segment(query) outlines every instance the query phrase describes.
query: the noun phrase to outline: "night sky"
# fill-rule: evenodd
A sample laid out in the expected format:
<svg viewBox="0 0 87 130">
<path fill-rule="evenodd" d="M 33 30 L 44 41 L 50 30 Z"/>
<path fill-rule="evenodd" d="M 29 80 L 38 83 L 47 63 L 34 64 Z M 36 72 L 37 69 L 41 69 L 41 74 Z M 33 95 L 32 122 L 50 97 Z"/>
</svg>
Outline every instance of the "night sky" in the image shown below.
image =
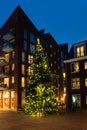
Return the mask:
<svg viewBox="0 0 87 130">
<path fill-rule="evenodd" d="M 50 32 L 54 38 L 59 44 L 64 43 L 69 43 L 69 48 L 70 48 L 72 44 L 80 41 L 87 40 L 87 0 L 0 0 L 0 28 L 4 24 L 7 19 L 19 4 L 26 14 L 31 20 L 38 30 L 45 29 L 45 33 Z"/>
</svg>

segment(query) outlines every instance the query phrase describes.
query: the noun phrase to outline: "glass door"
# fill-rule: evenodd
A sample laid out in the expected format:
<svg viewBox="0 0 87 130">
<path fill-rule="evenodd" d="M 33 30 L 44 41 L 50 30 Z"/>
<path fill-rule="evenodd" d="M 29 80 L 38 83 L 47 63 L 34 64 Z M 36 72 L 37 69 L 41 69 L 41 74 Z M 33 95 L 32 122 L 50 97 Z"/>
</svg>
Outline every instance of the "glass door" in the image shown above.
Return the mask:
<svg viewBox="0 0 87 130">
<path fill-rule="evenodd" d="M 81 108 L 81 95 L 79 94 L 73 94 L 72 97 L 72 107 L 75 108 Z"/>
<path fill-rule="evenodd" d="M 9 108 L 9 92 L 8 91 L 4 91 L 3 94 L 3 108 Z"/>
</svg>

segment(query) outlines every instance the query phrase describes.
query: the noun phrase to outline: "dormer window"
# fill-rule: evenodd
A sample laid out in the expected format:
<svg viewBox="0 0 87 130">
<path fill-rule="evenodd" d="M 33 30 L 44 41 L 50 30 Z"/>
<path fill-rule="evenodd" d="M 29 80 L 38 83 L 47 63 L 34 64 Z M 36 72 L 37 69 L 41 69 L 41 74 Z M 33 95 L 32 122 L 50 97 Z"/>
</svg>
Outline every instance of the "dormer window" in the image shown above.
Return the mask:
<svg viewBox="0 0 87 130">
<path fill-rule="evenodd" d="M 77 46 L 76 49 L 76 57 L 80 57 L 84 56 L 84 45 L 80 45 L 82 46 Z"/>
</svg>

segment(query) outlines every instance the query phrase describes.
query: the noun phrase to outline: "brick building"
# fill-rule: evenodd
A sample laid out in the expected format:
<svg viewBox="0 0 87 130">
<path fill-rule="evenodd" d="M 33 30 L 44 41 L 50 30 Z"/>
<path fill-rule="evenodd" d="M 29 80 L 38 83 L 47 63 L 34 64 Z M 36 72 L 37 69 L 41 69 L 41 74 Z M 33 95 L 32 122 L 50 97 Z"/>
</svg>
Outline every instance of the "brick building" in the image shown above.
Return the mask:
<svg viewBox="0 0 87 130">
<path fill-rule="evenodd" d="M 68 55 L 68 59 L 66 61 L 65 59 L 65 63 L 67 78 L 67 83 L 66 81 L 67 89 L 67 108 L 70 110 L 74 108 L 86 108 L 87 106 L 87 41 L 81 41 L 83 42 L 79 42 L 75 44 L 73 44 Z"/>
<path fill-rule="evenodd" d="M 60 84 L 60 86 L 62 86 L 59 91 L 63 94 L 64 89 L 62 83 L 63 79 L 62 77 L 63 73 L 62 68 L 64 68 L 64 66 L 62 66 L 63 62 L 64 59 L 61 58 L 60 54 L 66 55 L 65 58 L 67 55 L 68 51 L 68 47 L 67 44 L 61 45 L 63 46 L 58 45 L 50 33 L 45 34 L 43 30 L 41 31 L 38 30 L 20 7 L 19 5 L 12 14 L 1 28 L 0 33 L 0 108 L 9 108 L 17 110 L 17 109 L 22 107 L 24 105 L 24 101 L 25 93 L 24 94 L 25 81 L 27 73 L 26 71 L 27 69 L 30 74 L 31 72 L 30 67 L 29 67 L 33 61 L 33 56 L 35 52 L 35 47 L 37 42 L 37 38 L 40 38 L 44 51 L 45 54 L 48 59 L 48 63 L 51 71 L 54 77 L 56 77 L 54 81 L 56 80 L 56 84 L 54 85 Z M 60 60 L 61 60 L 61 64 L 60 64 Z M 64 49 L 65 47 L 65 51 Z M 58 82 L 57 80 L 58 78 Z"/>
</svg>

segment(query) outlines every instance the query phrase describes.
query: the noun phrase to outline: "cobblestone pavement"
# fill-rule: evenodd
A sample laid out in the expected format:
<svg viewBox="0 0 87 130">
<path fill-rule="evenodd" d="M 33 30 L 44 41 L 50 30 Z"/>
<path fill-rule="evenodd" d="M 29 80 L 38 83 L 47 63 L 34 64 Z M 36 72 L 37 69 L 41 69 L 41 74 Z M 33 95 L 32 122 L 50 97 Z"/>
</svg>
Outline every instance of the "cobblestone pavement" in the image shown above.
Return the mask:
<svg viewBox="0 0 87 130">
<path fill-rule="evenodd" d="M 9 111 L 2 111 L 1 109 L 0 114 L 0 130 L 87 130 L 87 110 L 83 110 L 75 112 L 69 113 L 63 113 L 60 115 L 54 115 L 42 117 L 31 117 L 27 115 L 22 114 L 24 113 L 18 113 L 13 111 L 7 110 Z"/>
</svg>

